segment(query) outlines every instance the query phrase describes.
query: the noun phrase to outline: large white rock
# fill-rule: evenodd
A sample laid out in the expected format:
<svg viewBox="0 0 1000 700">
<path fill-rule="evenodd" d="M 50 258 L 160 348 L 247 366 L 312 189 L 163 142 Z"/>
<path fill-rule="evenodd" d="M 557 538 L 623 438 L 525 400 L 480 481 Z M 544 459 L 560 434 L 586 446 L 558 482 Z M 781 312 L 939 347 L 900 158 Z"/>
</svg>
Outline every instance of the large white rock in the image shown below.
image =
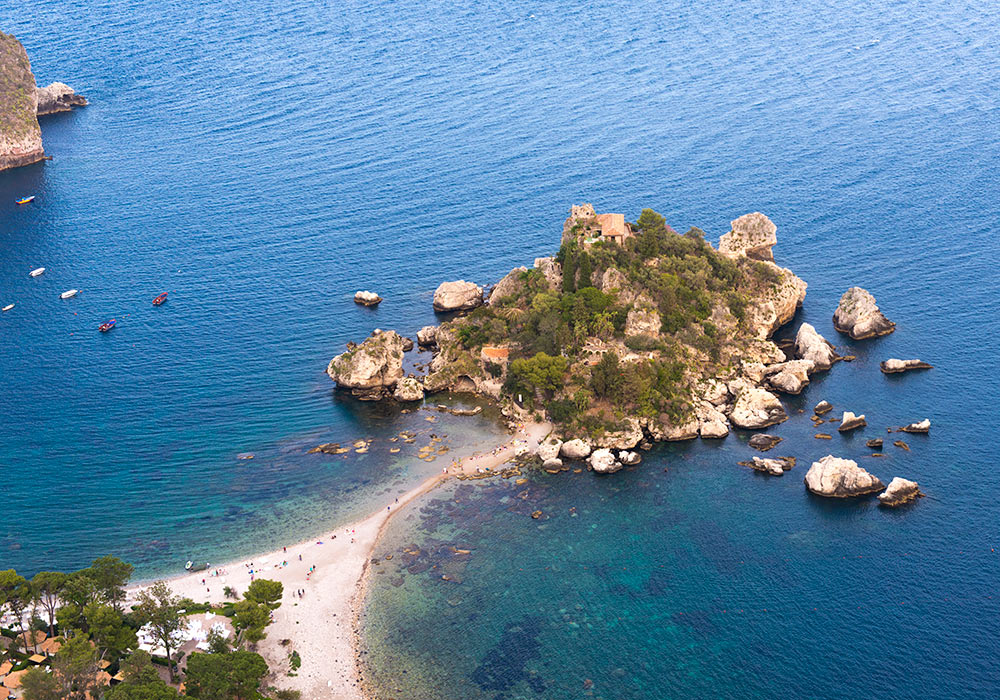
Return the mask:
<svg viewBox="0 0 1000 700">
<path fill-rule="evenodd" d="M 835 351 L 833 345 L 817 332 L 811 324 L 803 323 L 796 334 L 795 343 L 795 353 L 800 359 L 811 361 L 814 366 L 814 371 L 828 370 L 839 357 Z"/>
<path fill-rule="evenodd" d="M 37 115 L 43 115 L 60 112 L 69 111 L 78 106 L 85 106 L 89 103 L 82 95 L 78 95 L 70 86 L 60 82 L 54 82 L 45 87 L 36 87 L 37 106 L 36 111 Z"/>
<path fill-rule="evenodd" d="M 458 281 L 441 283 L 435 292 L 433 300 L 433 306 L 436 311 L 445 312 L 473 309 L 483 304 L 483 289 L 474 283 L 460 280 Z"/>
<path fill-rule="evenodd" d="M 580 439 L 572 439 L 562 443 L 560 450 L 560 454 L 567 459 L 583 460 L 591 454 L 591 446 L 586 442 Z"/>
<path fill-rule="evenodd" d="M 730 430 L 729 423 L 724 413 L 707 401 L 703 401 L 696 409 L 696 414 L 698 421 L 698 432 L 701 438 L 706 439 L 719 439 L 727 436 Z"/>
<path fill-rule="evenodd" d="M 419 345 L 424 347 L 436 344 L 436 338 L 439 326 L 429 325 L 421 328 L 417 333 L 417 341 Z"/>
<path fill-rule="evenodd" d="M 542 442 L 538 447 L 538 456 L 544 461 L 546 461 L 558 458 L 562 444 L 562 441 L 554 437 L 550 437 Z"/>
<path fill-rule="evenodd" d="M 489 303 L 493 304 L 506 297 L 512 296 L 520 291 L 524 285 L 522 278 L 528 268 L 522 266 L 514 269 L 500 280 L 492 289 L 489 296 Z"/>
<path fill-rule="evenodd" d="M 419 401 L 424 399 L 424 392 L 422 384 L 416 378 L 410 377 L 404 377 L 397 382 L 393 395 L 397 401 Z"/>
<path fill-rule="evenodd" d="M 376 331 L 361 344 L 346 352 L 333 358 L 327 367 L 327 373 L 340 387 L 351 389 L 358 395 L 374 395 L 385 392 L 378 391 L 394 387 L 403 376 L 403 340 L 395 331 Z"/>
<path fill-rule="evenodd" d="M 807 488 L 817 495 L 843 498 L 863 495 L 882 490 L 885 486 L 879 479 L 858 466 L 856 462 L 828 455 L 817 462 L 813 462 L 804 479 Z"/>
<path fill-rule="evenodd" d="M 661 323 L 661 318 L 658 311 L 653 308 L 637 307 L 632 309 L 628 312 L 624 332 L 627 337 L 642 336 L 657 337 L 660 335 Z"/>
<path fill-rule="evenodd" d="M 377 306 L 383 299 L 377 294 L 367 290 L 357 291 L 354 296 L 354 301 L 359 304 L 366 306 Z"/>
<path fill-rule="evenodd" d="M 838 331 L 849 335 L 854 339 L 862 339 L 889 334 L 894 331 L 895 324 L 884 316 L 877 305 L 874 297 L 867 291 L 859 287 L 852 287 L 846 291 L 841 298 L 833 317 L 834 326 Z"/>
<path fill-rule="evenodd" d="M 904 360 L 895 358 L 891 358 L 880 363 L 881 371 L 886 374 L 893 373 L 898 373 L 918 369 L 929 369 L 933 367 L 929 364 L 918 359 L 912 359 Z"/>
<path fill-rule="evenodd" d="M 768 384 L 774 389 L 787 394 L 798 395 L 809 382 L 809 374 L 813 371 L 814 365 L 811 360 L 793 360 L 767 367 L 765 373 L 768 377 Z"/>
<path fill-rule="evenodd" d="M 593 451 L 589 458 L 589 463 L 591 467 L 595 472 L 604 474 L 617 472 L 624 466 L 617 460 L 611 450 L 606 448 L 601 448 Z"/>
<path fill-rule="evenodd" d="M 730 257 L 744 256 L 758 260 L 773 262 L 772 248 L 777 242 L 775 224 L 765 215 L 759 212 L 755 212 L 742 216 L 731 222 L 731 231 L 720 238 L 719 252 Z"/>
<path fill-rule="evenodd" d="M 764 389 L 757 387 L 747 386 L 741 390 L 737 396 L 733 409 L 730 414 L 730 421 L 739 427 L 749 429 L 758 429 L 777 424 L 787 419 L 787 415 L 780 401 L 775 395 Z"/>
<path fill-rule="evenodd" d="M 894 477 L 889 484 L 885 491 L 878 496 L 880 504 L 892 507 L 898 506 L 913 501 L 921 495 L 917 482 L 908 480 L 898 477 Z"/>
<path fill-rule="evenodd" d="M 852 412 L 844 410 L 838 431 L 843 432 L 847 432 L 867 425 L 865 414 L 856 415 Z"/>
</svg>

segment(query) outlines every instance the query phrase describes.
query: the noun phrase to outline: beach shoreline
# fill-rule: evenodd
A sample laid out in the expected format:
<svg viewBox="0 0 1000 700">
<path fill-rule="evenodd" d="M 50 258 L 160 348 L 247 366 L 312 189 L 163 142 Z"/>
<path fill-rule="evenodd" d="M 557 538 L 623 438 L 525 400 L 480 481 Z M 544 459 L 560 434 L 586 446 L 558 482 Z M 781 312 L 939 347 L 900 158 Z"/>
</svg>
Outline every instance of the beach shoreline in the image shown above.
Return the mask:
<svg viewBox="0 0 1000 700">
<path fill-rule="evenodd" d="M 225 602 L 224 587 L 233 587 L 240 596 L 255 577 L 279 581 L 285 586 L 281 606 L 273 612 L 273 623 L 266 629 L 267 636 L 256 649 L 265 658 L 272 673 L 269 682 L 277 687 L 300 690 L 305 698 L 331 698 L 337 700 L 366 700 L 359 664 L 361 648 L 360 619 L 373 553 L 393 516 L 450 478 L 495 469 L 521 452 L 533 453 L 552 429 L 548 423 L 524 423 L 519 426 L 507 441 L 486 452 L 476 452 L 454 460 L 447 467 L 378 510 L 357 521 L 309 539 L 203 571 L 164 578 L 178 597 L 216 604 Z M 290 652 L 296 650 L 303 663 L 294 676 L 287 675 Z M 128 588 L 129 601 L 154 581 L 144 581 Z"/>
</svg>

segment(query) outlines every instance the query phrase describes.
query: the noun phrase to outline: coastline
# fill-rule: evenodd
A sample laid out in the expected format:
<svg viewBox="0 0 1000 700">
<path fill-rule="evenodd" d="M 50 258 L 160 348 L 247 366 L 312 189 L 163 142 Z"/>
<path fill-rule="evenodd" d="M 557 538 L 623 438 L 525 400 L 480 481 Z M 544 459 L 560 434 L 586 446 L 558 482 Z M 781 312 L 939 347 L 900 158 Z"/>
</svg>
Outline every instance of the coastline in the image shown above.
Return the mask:
<svg viewBox="0 0 1000 700">
<path fill-rule="evenodd" d="M 478 469 L 495 468 L 513 458 L 522 445 L 532 453 L 552 429 L 548 423 L 525 423 L 505 442 L 488 452 L 474 452 L 455 461 L 382 509 L 337 530 L 275 550 L 248 557 L 201 572 L 183 574 L 163 579 L 179 597 L 216 604 L 224 602 L 223 588 L 230 585 L 241 595 L 254 576 L 280 581 L 285 586 L 281 605 L 273 614 L 273 621 L 258 649 L 275 675 L 271 679 L 278 687 L 300 690 L 306 698 L 326 697 L 341 700 L 367 700 L 358 663 L 361 643 L 359 619 L 368 583 L 369 563 L 379 542 L 393 516 L 449 478 L 476 473 Z M 278 670 L 286 667 L 291 649 L 298 651 L 303 663 L 295 676 L 284 675 Z M 128 588 L 129 601 L 152 580 Z M 282 645 L 282 640 L 292 640 L 289 646 Z"/>
</svg>

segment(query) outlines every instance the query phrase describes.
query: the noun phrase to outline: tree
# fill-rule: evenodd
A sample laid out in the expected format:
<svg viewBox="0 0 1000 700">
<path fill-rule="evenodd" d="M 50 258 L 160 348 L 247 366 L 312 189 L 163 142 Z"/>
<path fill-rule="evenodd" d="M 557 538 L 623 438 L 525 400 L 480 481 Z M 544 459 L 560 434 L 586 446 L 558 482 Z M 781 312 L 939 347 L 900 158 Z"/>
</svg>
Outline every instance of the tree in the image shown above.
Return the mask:
<svg viewBox="0 0 1000 700">
<path fill-rule="evenodd" d="M 140 591 L 136 611 L 140 620 L 149 625 L 154 636 L 165 649 L 168 662 L 168 669 L 171 681 L 175 679 L 175 665 L 172 653 L 179 644 L 183 625 L 183 619 L 180 613 L 179 600 L 164 581 L 158 581 L 148 588 Z"/>
<path fill-rule="evenodd" d="M 89 627 L 91 638 L 96 645 L 102 658 L 109 657 L 115 659 L 121 656 L 127 649 L 135 647 L 137 643 L 136 635 L 134 631 L 124 623 L 123 616 L 112 607 L 98 602 L 94 602 L 88 605 L 83 611 Z"/>
<path fill-rule="evenodd" d="M 39 596 L 39 602 L 48 615 L 49 636 L 55 636 L 55 628 L 56 610 L 59 604 L 60 594 L 68 578 L 67 574 L 60 572 L 43 572 L 38 573 L 33 577 L 32 582 Z"/>
<path fill-rule="evenodd" d="M 64 694 L 64 689 L 62 684 L 56 676 L 46 672 L 41 667 L 36 667 L 29 670 L 21 679 L 24 700 L 63 700 Z"/>
<path fill-rule="evenodd" d="M 0 608 L 5 603 L 17 620 L 21 634 L 21 639 L 26 652 L 30 644 L 37 653 L 37 647 L 35 643 L 35 634 L 25 622 L 26 614 L 31 607 L 35 594 L 30 583 L 22 576 L 18 575 L 14 569 L 0 571 Z"/>
<path fill-rule="evenodd" d="M 130 579 L 133 570 L 133 566 L 113 556 L 107 555 L 94 560 L 89 570 L 89 574 L 95 583 L 98 591 L 105 601 L 111 604 L 116 611 L 121 612 L 120 605 L 125 598 L 124 588 Z"/>
<path fill-rule="evenodd" d="M 611 400 L 616 398 L 622 385 L 622 375 L 617 354 L 611 350 L 603 354 L 599 362 L 592 368 L 590 386 L 596 396 Z"/>
<path fill-rule="evenodd" d="M 557 356 L 553 357 L 543 352 L 538 352 L 530 359 L 519 358 L 512 362 L 510 368 L 510 375 L 513 382 L 530 390 L 554 391 L 562 386 L 564 375 L 568 366 L 568 361 L 565 357 Z"/>
<path fill-rule="evenodd" d="M 266 606 L 250 600 L 244 600 L 234 604 L 234 614 L 232 620 L 233 626 L 238 635 L 238 643 L 244 641 L 255 644 L 265 638 L 264 629 L 270 621 L 270 609 Z"/>
<path fill-rule="evenodd" d="M 283 591 L 283 585 L 281 582 L 264 579 L 255 579 L 250 585 L 244 595 L 244 599 L 254 602 L 264 604 L 273 609 L 279 606 Z"/>
<path fill-rule="evenodd" d="M 106 700 L 174 700 L 180 697 L 176 690 L 162 681 L 152 663 L 151 657 L 146 651 L 137 650 L 121 663 L 121 670 L 123 677 L 123 681 L 108 692 L 106 696 Z"/>
<path fill-rule="evenodd" d="M 97 684 L 96 676 L 99 669 L 96 651 L 91 642 L 83 635 L 78 635 L 65 642 L 53 658 L 52 667 L 54 673 L 62 685 L 64 693 L 63 697 L 72 700 L 85 700 L 89 697 L 94 697 Z"/>
<path fill-rule="evenodd" d="M 257 697 L 261 682 L 268 671 L 267 664 L 259 654 L 246 651 L 238 651 L 225 654 L 212 654 L 194 653 L 188 658 L 185 691 L 188 696 L 205 700 L 249 700 Z"/>
<path fill-rule="evenodd" d="M 592 264 L 590 255 L 585 252 L 581 252 L 578 264 L 576 289 L 579 290 L 593 286 L 592 278 L 593 274 Z"/>
</svg>

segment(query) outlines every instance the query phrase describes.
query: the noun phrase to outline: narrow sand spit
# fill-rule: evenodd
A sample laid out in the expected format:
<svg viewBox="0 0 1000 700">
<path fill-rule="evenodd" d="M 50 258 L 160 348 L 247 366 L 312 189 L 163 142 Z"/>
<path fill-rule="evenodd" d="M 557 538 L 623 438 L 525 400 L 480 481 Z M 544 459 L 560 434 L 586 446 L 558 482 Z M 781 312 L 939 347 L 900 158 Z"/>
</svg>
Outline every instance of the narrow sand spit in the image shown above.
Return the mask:
<svg viewBox="0 0 1000 700">
<path fill-rule="evenodd" d="M 548 423 L 527 423 L 506 442 L 491 451 L 467 456 L 401 497 L 364 519 L 312 539 L 201 572 L 167 579 L 176 595 L 218 604 L 224 601 L 223 588 L 228 585 L 242 595 L 251 581 L 251 576 L 280 581 L 284 587 L 283 603 L 273 614 L 273 624 L 267 628 L 267 637 L 258 648 L 276 674 L 274 686 L 301 690 L 304 698 L 329 698 L 339 700 L 365 700 L 357 668 L 354 626 L 363 598 L 363 578 L 379 537 L 392 516 L 406 505 L 434 488 L 443 481 L 460 473 L 471 474 L 480 469 L 495 468 L 512 458 L 520 444 L 533 453 L 552 428 Z M 296 676 L 288 677 L 282 670 L 287 669 L 291 648 L 299 653 L 302 664 Z M 142 585 L 129 589 L 131 600 Z M 281 645 L 282 640 L 291 640 L 290 646 Z"/>
</svg>

